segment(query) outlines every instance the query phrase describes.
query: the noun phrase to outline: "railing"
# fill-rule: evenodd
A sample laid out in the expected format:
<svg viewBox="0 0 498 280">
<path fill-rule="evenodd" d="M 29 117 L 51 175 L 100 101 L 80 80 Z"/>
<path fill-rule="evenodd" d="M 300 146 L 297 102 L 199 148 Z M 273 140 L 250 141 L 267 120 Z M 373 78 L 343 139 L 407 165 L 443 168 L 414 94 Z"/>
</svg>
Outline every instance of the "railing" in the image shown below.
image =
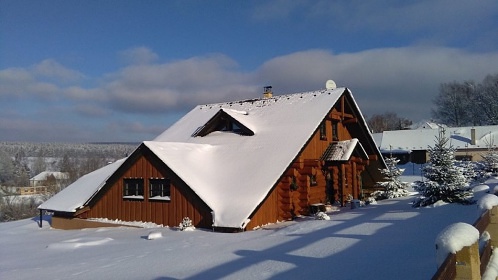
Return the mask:
<svg viewBox="0 0 498 280">
<path fill-rule="evenodd" d="M 452 280 L 456 278 L 456 255 L 454 254 L 449 254 L 448 256 L 443 263 L 439 268 L 436 273 L 432 278 L 432 280 Z"/>
<path fill-rule="evenodd" d="M 457 260 L 456 254 L 449 254 L 445 260 L 438 269 L 436 273 L 432 278 L 434 280 L 446 280 L 455 279 L 457 276 L 457 270 L 456 266 Z M 480 267 L 480 273 L 482 277 L 488 264 L 492 253 L 492 247 L 491 240 L 488 240 L 485 245 L 485 246 L 479 249 Z M 476 221 L 473 225 L 479 232 L 480 236 L 486 230 L 491 222 L 491 214 L 489 210 L 486 210 Z"/>
</svg>

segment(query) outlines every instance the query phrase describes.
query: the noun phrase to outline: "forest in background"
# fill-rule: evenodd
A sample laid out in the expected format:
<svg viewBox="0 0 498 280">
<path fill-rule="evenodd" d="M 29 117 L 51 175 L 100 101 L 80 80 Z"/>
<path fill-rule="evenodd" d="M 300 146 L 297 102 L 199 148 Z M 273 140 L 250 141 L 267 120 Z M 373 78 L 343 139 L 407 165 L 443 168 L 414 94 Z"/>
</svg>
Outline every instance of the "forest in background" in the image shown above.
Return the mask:
<svg viewBox="0 0 498 280">
<path fill-rule="evenodd" d="M 104 166 L 109 163 L 128 156 L 138 147 L 139 143 L 39 143 L 17 142 L 0 142 L 0 222 L 29 217 L 36 215 L 37 207 L 40 203 L 75 181 L 80 177 Z M 19 195 L 20 188 L 30 186 L 29 179 L 44 171 L 50 171 L 67 173 L 68 179 L 56 182 L 54 178 L 49 177 L 46 181 L 47 191 L 43 195 L 29 196 Z"/>
</svg>

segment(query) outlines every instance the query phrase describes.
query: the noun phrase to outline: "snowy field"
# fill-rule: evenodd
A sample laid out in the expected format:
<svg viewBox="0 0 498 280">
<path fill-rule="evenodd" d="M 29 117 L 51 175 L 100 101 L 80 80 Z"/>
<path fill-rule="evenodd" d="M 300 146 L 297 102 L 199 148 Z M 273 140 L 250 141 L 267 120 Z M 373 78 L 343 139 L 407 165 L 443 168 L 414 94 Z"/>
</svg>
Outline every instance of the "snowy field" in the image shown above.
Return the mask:
<svg viewBox="0 0 498 280">
<path fill-rule="evenodd" d="M 456 222 L 473 223 L 481 213 L 476 205 L 465 206 L 449 204 L 425 208 L 411 208 L 412 197 L 386 200 L 357 209 L 343 208 L 337 212 L 328 213 L 330 220 L 316 220 L 310 217 L 304 217 L 295 221 L 270 225 L 264 229 L 235 234 L 215 233 L 206 230 L 180 231 L 175 228 L 130 228 L 126 227 L 74 230 L 61 230 L 51 229 L 46 220 L 42 229 L 38 228 L 37 218 L 0 224 L 0 279 L 430 279 L 437 269 L 435 245 L 436 236 L 446 227 Z M 486 181 L 491 190 L 498 184 L 497 178 Z M 474 193 L 477 199 L 487 193 L 486 189 Z"/>
</svg>

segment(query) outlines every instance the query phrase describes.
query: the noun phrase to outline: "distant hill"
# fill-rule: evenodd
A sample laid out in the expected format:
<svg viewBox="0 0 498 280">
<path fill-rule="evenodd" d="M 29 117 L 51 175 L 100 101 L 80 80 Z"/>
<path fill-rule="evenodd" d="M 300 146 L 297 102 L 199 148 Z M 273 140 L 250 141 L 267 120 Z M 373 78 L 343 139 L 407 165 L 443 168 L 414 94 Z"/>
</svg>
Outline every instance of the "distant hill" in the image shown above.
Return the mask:
<svg viewBox="0 0 498 280">
<path fill-rule="evenodd" d="M 60 143 L 54 142 L 46 143 L 24 142 L 0 142 L 0 150 L 13 157 L 17 156 L 30 157 L 62 157 L 66 154 L 70 154 L 74 157 L 86 157 L 105 156 L 121 158 L 126 156 L 138 147 L 139 143 L 121 143 L 117 142 L 85 143 Z"/>
</svg>

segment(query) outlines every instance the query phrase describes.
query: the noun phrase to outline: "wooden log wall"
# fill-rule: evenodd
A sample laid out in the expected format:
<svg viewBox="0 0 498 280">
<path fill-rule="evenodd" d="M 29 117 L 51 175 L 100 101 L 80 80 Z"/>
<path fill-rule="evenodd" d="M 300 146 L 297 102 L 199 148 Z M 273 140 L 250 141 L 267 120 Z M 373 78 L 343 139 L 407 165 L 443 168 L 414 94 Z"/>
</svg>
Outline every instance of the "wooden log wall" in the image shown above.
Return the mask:
<svg viewBox="0 0 498 280">
<path fill-rule="evenodd" d="M 152 158 L 142 155 L 120 176 L 111 181 L 103 190 L 90 206 L 88 211 L 82 213 L 77 217 L 84 218 L 101 218 L 116 219 L 124 221 L 152 222 L 161 225 L 174 226 L 178 226 L 184 217 L 189 217 L 193 222 L 196 227 L 201 227 L 210 228 L 212 225 L 211 211 L 200 198 L 172 173 L 165 168 L 159 171 L 157 161 L 155 165 L 151 162 Z M 170 200 L 168 201 L 149 199 L 149 178 L 170 178 L 171 182 L 170 191 Z M 144 178 L 144 195 L 143 199 L 127 199 L 123 198 L 123 178 Z"/>
<path fill-rule="evenodd" d="M 251 230 L 256 227 L 264 225 L 270 223 L 274 223 L 278 221 L 289 220 L 280 217 L 281 212 L 279 208 L 278 208 L 280 196 L 279 188 L 277 185 L 276 191 L 271 192 L 262 204 L 256 210 L 254 215 L 250 219 L 250 221 L 246 227 L 247 230 Z"/>
<path fill-rule="evenodd" d="M 340 164 L 330 167 L 325 173 L 320 159 L 331 142 L 352 139 L 352 136 L 345 124 L 359 121 L 351 109 L 351 105 L 344 97 L 333 107 L 324 119 L 325 127 L 325 137 L 321 132 L 320 126 L 286 171 L 264 201 L 253 214 L 246 229 L 251 229 L 257 226 L 284 220 L 289 220 L 298 215 L 309 215 L 309 205 L 317 203 L 325 203 L 327 199 L 327 173 L 329 171 L 333 184 L 335 200 L 346 200 L 348 192 L 357 198 L 360 192 L 352 186 L 359 186 L 358 174 L 364 169 L 363 162 L 355 162 L 353 166 Z M 294 189 L 292 185 L 293 177 L 298 187 Z M 337 135 L 333 135 L 333 125 L 337 128 Z M 310 176 L 314 176 L 316 184 L 312 184 Z M 345 187 L 344 182 L 349 182 Z"/>
</svg>

